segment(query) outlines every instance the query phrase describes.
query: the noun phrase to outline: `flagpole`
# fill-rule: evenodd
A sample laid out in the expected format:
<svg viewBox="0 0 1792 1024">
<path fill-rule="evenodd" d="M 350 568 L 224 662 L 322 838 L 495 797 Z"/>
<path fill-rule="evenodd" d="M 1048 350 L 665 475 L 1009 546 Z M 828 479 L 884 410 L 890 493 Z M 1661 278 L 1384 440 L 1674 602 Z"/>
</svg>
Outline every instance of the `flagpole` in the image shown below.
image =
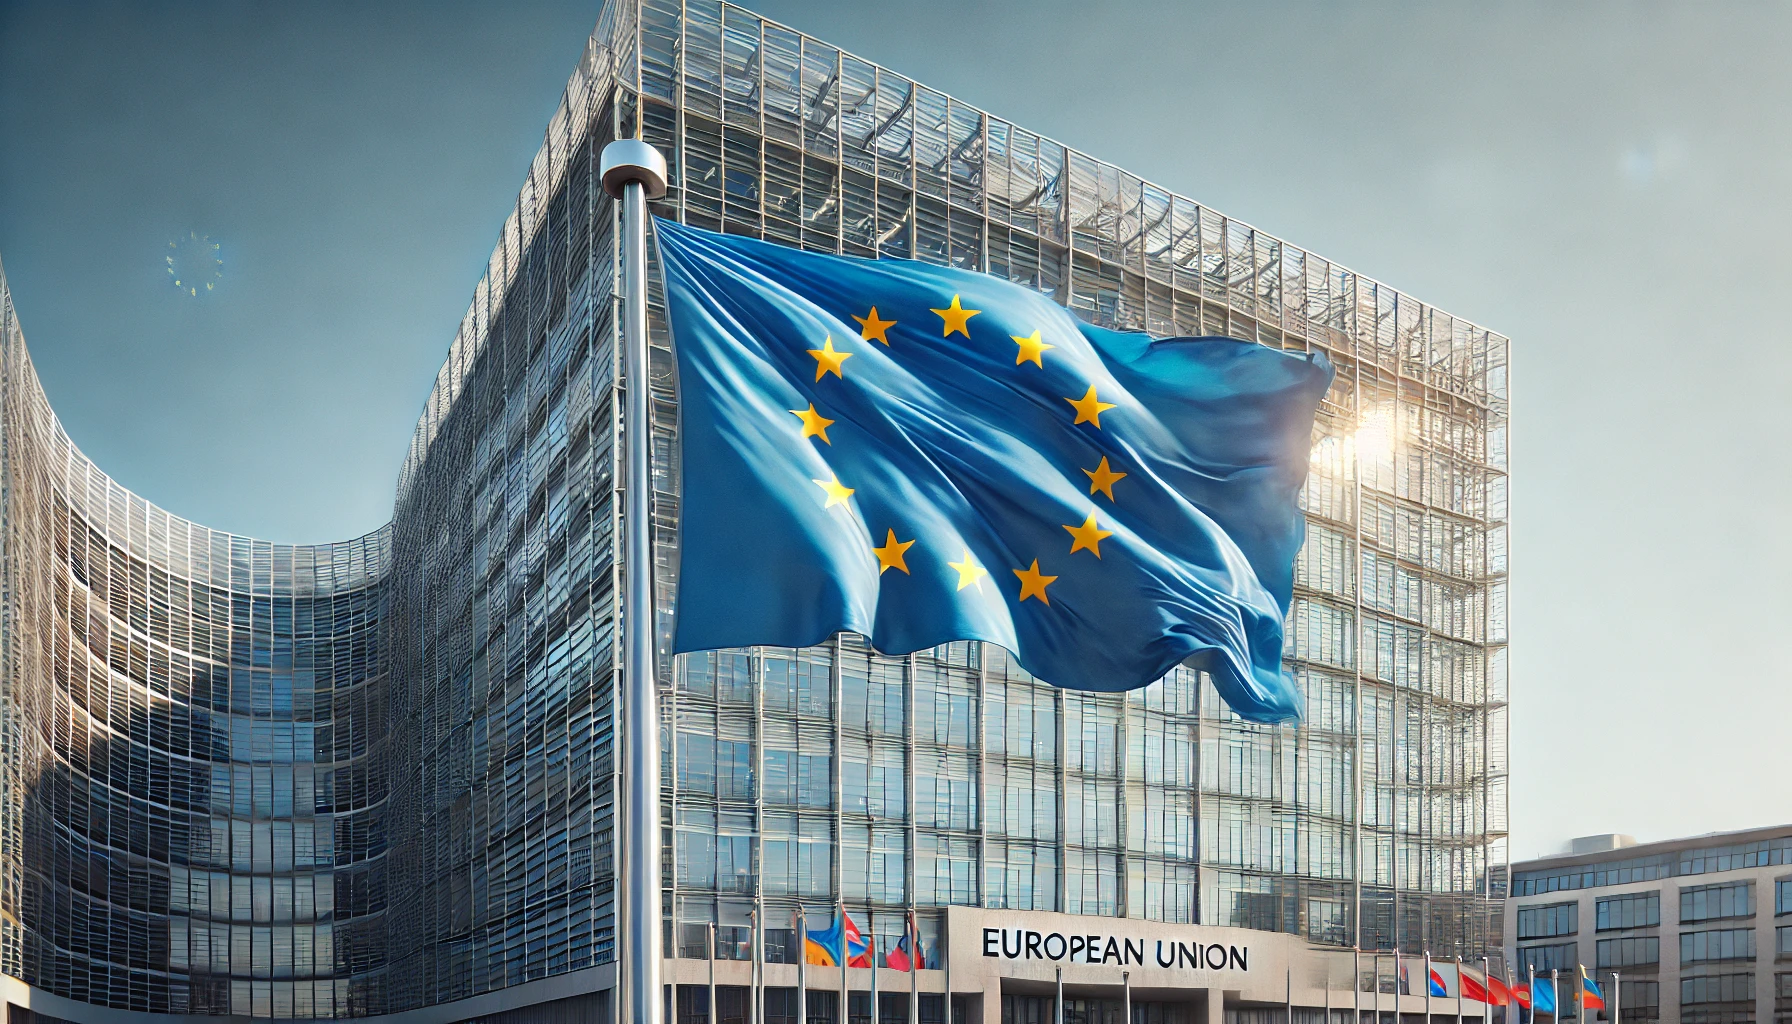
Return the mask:
<svg viewBox="0 0 1792 1024">
<path fill-rule="evenodd" d="M 1612 995 L 1609 1015 L 1611 1024 L 1621 1024 L 1620 1010 L 1621 1006 L 1621 976 L 1619 972 L 1613 970 L 1612 977 Z"/>
<path fill-rule="evenodd" d="M 906 915 L 909 971 L 911 976 L 909 1024 L 919 1024 L 918 998 L 919 994 L 918 973 L 920 968 L 918 926 L 911 908 Z"/>
<path fill-rule="evenodd" d="M 1353 945 L 1349 950 L 1349 1024 L 1362 1024 L 1362 951 Z"/>
<path fill-rule="evenodd" d="M 878 1003 L 878 949 L 876 945 L 875 920 L 873 911 L 868 908 L 866 920 L 869 931 L 867 937 L 869 958 L 871 966 L 869 999 L 870 1003 L 869 1024 L 881 1024 Z"/>
<path fill-rule="evenodd" d="M 1552 997 L 1552 1021 L 1557 1024 L 1561 1021 L 1561 995 L 1559 985 L 1559 969 L 1551 969 Z"/>
<path fill-rule="evenodd" d="M 1130 971 L 1123 971 L 1122 976 L 1123 1000 L 1123 1011 L 1122 1024 L 1132 1024 L 1132 1007 L 1130 991 Z"/>
<path fill-rule="evenodd" d="M 604 191 L 622 203 L 623 324 L 625 402 L 624 439 L 627 450 L 623 524 L 625 587 L 623 596 L 624 694 L 621 729 L 625 744 L 625 822 L 622 855 L 624 879 L 618 950 L 622 963 L 622 1001 L 631 1024 L 661 1024 L 660 749 L 651 522 L 646 254 L 646 202 L 666 194 L 667 166 L 662 154 L 641 140 L 624 139 L 606 144 L 599 162 Z"/>
<path fill-rule="evenodd" d="M 1528 1009 L 1529 1024 L 1535 1024 L 1536 1009 L 1535 988 L 1535 971 L 1534 964 L 1527 959 L 1527 983 L 1526 987 L 1530 1002 Z"/>
<path fill-rule="evenodd" d="M 806 910 L 800 903 L 796 911 L 797 917 L 798 970 L 797 975 L 797 1009 L 796 1020 L 797 1024 L 806 1024 L 808 1018 L 806 1002 L 807 998 L 806 976 L 807 956 L 807 943 Z"/>
<path fill-rule="evenodd" d="M 1401 997 L 1401 990 L 1404 979 L 1404 969 L 1401 948 L 1396 944 L 1393 951 L 1394 955 L 1394 1017 L 1396 1024 L 1400 1023 L 1402 1010 Z"/>
<path fill-rule="evenodd" d="M 846 905 L 843 895 L 838 902 L 840 917 L 840 1006 L 838 1020 L 840 1024 L 850 1024 L 850 1002 L 849 965 L 851 957 L 846 931 Z"/>
<path fill-rule="evenodd" d="M 1293 1024 L 1292 985 L 1292 957 L 1285 966 L 1285 1010 L 1286 1024 Z"/>
<path fill-rule="evenodd" d="M 720 1024 L 719 1011 L 716 1005 L 716 984 L 715 977 L 716 955 L 716 925 L 713 921 L 708 924 L 708 973 L 707 988 L 708 1010 L 708 1024 Z"/>
<path fill-rule="evenodd" d="M 939 942 L 943 986 L 944 990 L 943 1001 L 943 1024 L 955 1024 L 953 1013 L 952 992 L 951 952 L 949 946 L 950 932 L 949 917 L 942 921 L 942 929 Z"/>
<path fill-rule="evenodd" d="M 1463 961 L 1460 955 L 1456 955 L 1457 974 L 1455 999 L 1456 1003 L 1456 1024 L 1462 1024 L 1463 1020 L 1462 1003 L 1463 997 L 1462 974 Z"/>
<path fill-rule="evenodd" d="M 1489 956 L 1485 955 L 1481 958 L 1483 962 L 1483 972 L 1482 984 L 1484 992 L 1482 1024 L 1491 1024 L 1491 1003 L 1492 994 L 1491 961 Z M 1514 1024 L 1514 1022 L 1507 1022 L 1507 1024 Z"/>
<path fill-rule="evenodd" d="M 1372 998 L 1372 1003 L 1374 1019 L 1374 1024 L 1381 1024 L 1379 969 L 1381 956 L 1378 951 L 1374 957 L 1374 976 Z"/>
<path fill-rule="evenodd" d="M 750 935 L 750 1004 L 746 1017 L 746 1024 L 758 1024 L 762 994 L 762 951 L 757 909 L 749 911 Z"/>
<path fill-rule="evenodd" d="M 1054 1024 L 1065 1024 L 1065 1018 L 1063 1000 L 1063 970 L 1061 966 L 1056 969 L 1054 1008 Z"/>
<path fill-rule="evenodd" d="M 1353 945 L 1352 978 L 1352 1007 L 1353 1015 L 1351 1024 L 1363 1024 L 1360 1015 L 1360 989 L 1361 983 L 1360 960 L 1360 948 Z"/>
<path fill-rule="evenodd" d="M 1424 991 L 1424 1017 L 1426 1024 L 1432 1024 L 1431 1015 L 1432 994 L 1431 977 L 1431 971 L 1432 959 L 1428 949 L 1424 953 L 1424 975 L 1422 983 Z"/>
</svg>

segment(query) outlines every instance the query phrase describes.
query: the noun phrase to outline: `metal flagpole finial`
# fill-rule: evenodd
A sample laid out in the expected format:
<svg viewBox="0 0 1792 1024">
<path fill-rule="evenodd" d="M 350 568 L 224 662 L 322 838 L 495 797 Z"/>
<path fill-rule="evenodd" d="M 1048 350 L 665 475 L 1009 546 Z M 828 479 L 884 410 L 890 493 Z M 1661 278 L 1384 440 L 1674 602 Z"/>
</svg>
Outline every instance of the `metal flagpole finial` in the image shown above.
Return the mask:
<svg viewBox="0 0 1792 1024">
<path fill-rule="evenodd" d="M 667 190 L 667 163 L 665 157 L 652 145 L 637 139 L 618 139 L 607 144 L 600 154 L 600 177 L 605 190 L 612 198 L 621 199 L 626 183 L 637 182 L 642 184 L 647 198 L 651 200 L 663 197 Z"/>
</svg>

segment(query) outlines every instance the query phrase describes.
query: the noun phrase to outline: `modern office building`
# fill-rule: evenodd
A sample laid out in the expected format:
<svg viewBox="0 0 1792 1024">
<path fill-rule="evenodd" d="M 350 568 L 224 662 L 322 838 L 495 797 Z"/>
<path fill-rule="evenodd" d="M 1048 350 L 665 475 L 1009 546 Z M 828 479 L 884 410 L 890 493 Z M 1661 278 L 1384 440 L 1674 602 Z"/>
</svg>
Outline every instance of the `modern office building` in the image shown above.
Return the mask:
<svg viewBox="0 0 1792 1024">
<path fill-rule="evenodd" d="M 1620 974 L 1622 1020 L 1673 1024 L 1784 1024 L 1792 1019 L 1792 824 L 1637 845 L 1626 836 L 1592 837 L 1593 841 L 1576 840 L 1568 853 L 1512 865 L 1511 895 L 1505 909 L 1505 928 L 1518 970 L 1573 972 L 1580 963 L 1608 978 Z"/>
<path fill-rule="evenodd" d="M 1203 950 L 1151 983 L 1165 1021 L 1282 996 L 1285 985 L 1319 1006 L 1308 947 L 1393 948 L 1474 957 L 1497 942 L 1506 855 L 1506 339 L 1259 230 L 746 10 L 706 0 L 611 0 L 566 90 L 419 422 L 387 527 L 351 542 L 300 548 L 229 535 L 178 518 L 119 486 L 82 456 L 48 407 L 7 295 L 3 327 L 3 577 L 0 661 L 0 971 L 8 1001 L 38 1015 L 105 1024 L 156 1014 L 309 1018 L 399 1015 L 407 1022 L 584 1020 L 601 1016 L 614 965 L 619 476 L 616 213 L 592 175 L 604 142 L 638 133 L 670 154 L 673 184 L 660 215 L 829 252 L 953 263 L 1031 285 L 1099 324 L 1170 334 L 1220 334 L 1331 355 L 1338 380 L 1321 412 L 1286 656 L 1309 708 L 1302 728 L 1252 726 L 1227 713 L 1207 681 L 1186 669 L 1126 696 L 1068 693 L 1037 683 L 1000 649 L 962 642 L 910 657 L 882 657 L 852 635 L 809 650 L 744 649 L 664 661 L 665 950 L 680 1015 L 701 1014 L 715 924 L 720 1017 L 742 1018 L 757 927 L 767 1024 L 790 1018 L 795 908 L 822 922 L 841 899 L 885 952 L 913 907 L 923 936 L 922 990 L 960 992 L 973 1021 L 1036 1016 L 1043 964 L 989 971 L 983 930 L 1085 931 Z M 665 596 L 678 551 L 676 416 L 662 316 L 654 312 L 657 569 Z M 1113 996 L 1107 965 L 1068 967 L 1073 999 Z M 811 1020 L 837 1020 L 839 1004 L 816 992 Z M 883 992 L 906 992 L 908 976 L 880 971 Z"/>
</svg>

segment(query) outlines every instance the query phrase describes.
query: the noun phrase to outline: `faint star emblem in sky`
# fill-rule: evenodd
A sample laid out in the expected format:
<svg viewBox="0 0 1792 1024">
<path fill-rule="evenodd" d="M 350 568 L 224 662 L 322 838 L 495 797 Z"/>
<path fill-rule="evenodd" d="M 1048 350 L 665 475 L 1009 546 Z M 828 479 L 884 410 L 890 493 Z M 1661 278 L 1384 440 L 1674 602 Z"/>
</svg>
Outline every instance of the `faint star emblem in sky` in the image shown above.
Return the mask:
<svg viewBox="0 0 1792 1024">
<path fill-rule="evenodd" d="M 216 283 L 221 279 L 223 264 L 218 243 L 194 232 L 190 232 L 186 238 L 170 241 L 165 259 L 167 273 L 176 289 L 193 297 L 213 291 Z"/>
</svg>

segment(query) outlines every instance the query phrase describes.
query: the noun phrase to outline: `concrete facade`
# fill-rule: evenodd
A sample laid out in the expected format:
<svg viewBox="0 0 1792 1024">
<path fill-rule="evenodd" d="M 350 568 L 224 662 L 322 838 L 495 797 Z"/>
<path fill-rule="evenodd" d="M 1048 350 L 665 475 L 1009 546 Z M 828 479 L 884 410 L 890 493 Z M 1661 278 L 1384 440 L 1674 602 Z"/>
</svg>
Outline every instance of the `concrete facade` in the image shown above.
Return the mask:
<svg viewBox="0 0 1792 1024">
<path fill-rule="evenodd" d="M 1504 929 L 1518 973 L 1534 962 L 1542 973 L 1571 952 L 1572 961 L 1558 967 L 1566 974 L 1582 963 L 1608 984 L 1614 971 L 1622 977 L 1623 1021 L 1659 1021 L 1663 1024 L 1784 1024 L 1792 1019 L 1792 1001 L 1780 994 L 1792 987 L 1792 885 L 1782 894 L 1782 883 L 1792 883 L 1792 826 L 1777 826 L 1542 858 L 1513 865 L 1511 893 L 1504 910 Z"/>
</svg>

